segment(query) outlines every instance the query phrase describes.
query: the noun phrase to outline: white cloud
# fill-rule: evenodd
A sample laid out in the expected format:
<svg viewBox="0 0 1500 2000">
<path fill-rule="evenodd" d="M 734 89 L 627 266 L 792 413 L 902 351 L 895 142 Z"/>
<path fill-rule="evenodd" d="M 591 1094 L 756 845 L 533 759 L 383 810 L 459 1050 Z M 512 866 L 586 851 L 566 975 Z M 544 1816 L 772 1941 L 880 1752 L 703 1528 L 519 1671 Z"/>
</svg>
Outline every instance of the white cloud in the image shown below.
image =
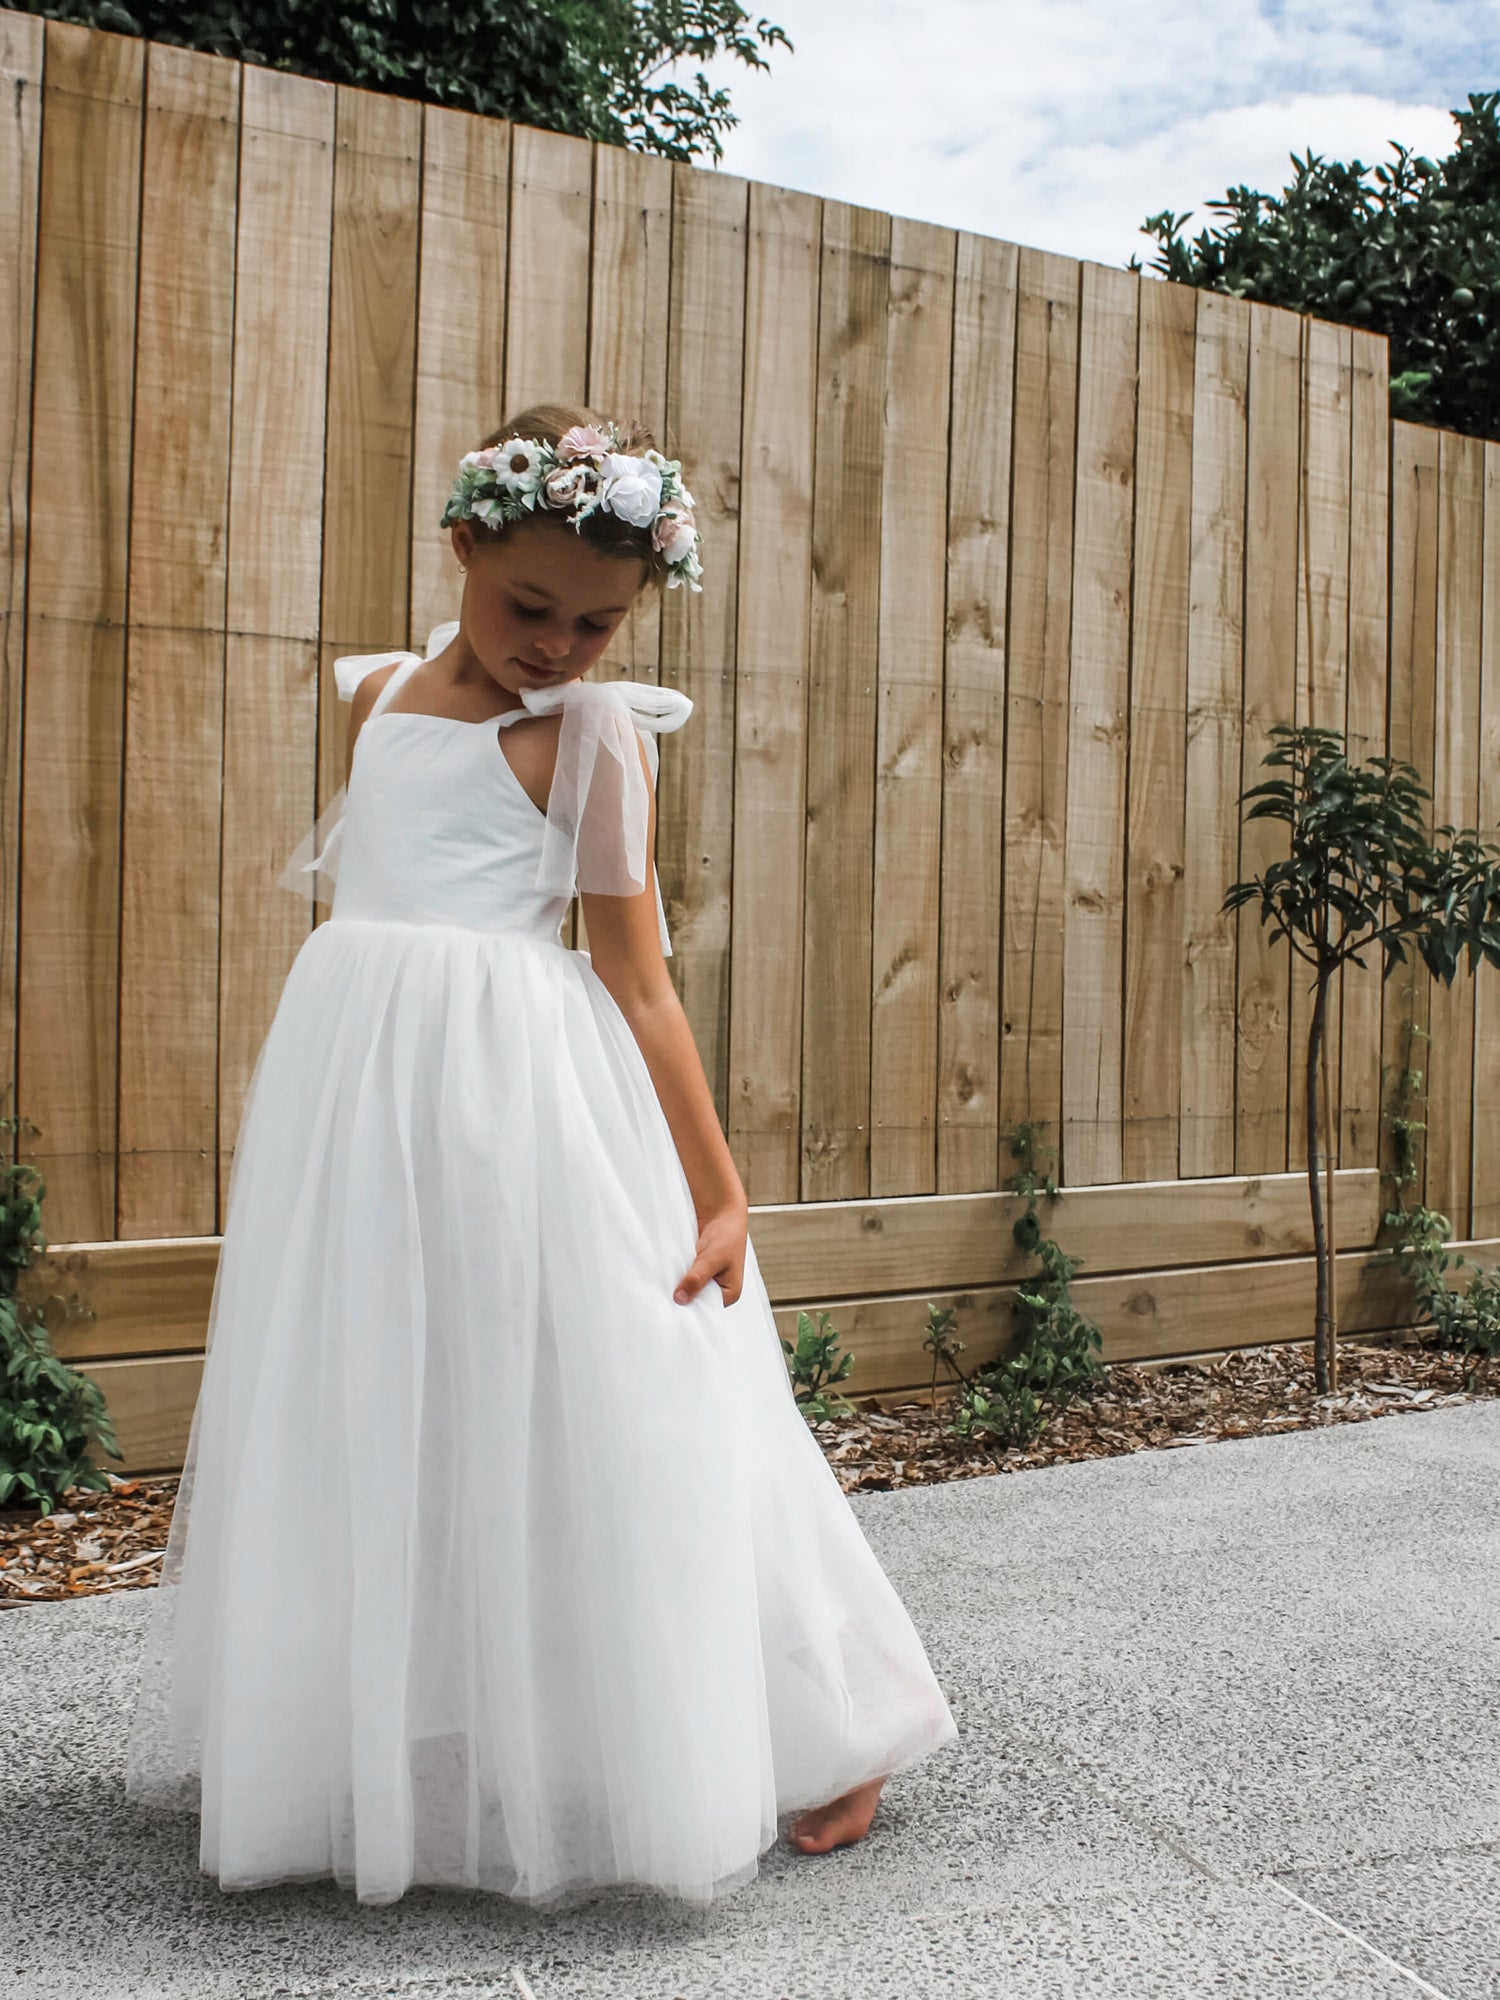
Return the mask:
<svg viewBox="0 0 1500 2000">
<path fill-rule="evenodd" d="M 795 46 L 768 50 L 769 75 L 730 59 L 703 66 L 712 84 L 726 88 L 741 123 L 724 137 L 724 172 L 1114 264 L 1155 251 L 1139 226 L 1148 213 L 1193 210 L 1189 234 L 1212 223 L 1206 204 L 1237 183 L 1276 193 L 1292 178 L 1291 152 L 1374 164 L 1391 160 L 1391 139 L 1432 155 L 1450 152 L 1457 134 L 1450 110 L 1472 91 L 1500 87 L 1500 0 L 1418 0 L 1399 9 L 1387 0 L 1054 0 L 1022 9 L 984 0 L 934 0 L 922 7 L 883 0 L 763 0 Z"/>
</svg>

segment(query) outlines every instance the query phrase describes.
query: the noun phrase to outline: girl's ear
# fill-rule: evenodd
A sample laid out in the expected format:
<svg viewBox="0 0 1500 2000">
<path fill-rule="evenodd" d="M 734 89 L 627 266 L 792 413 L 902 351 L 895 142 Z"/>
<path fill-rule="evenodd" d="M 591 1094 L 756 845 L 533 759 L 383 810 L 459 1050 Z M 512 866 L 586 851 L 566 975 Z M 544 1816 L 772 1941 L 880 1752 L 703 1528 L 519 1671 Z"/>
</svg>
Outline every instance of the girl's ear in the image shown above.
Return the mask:
<svg viewBox="0 0 1500 2000">
<path fill-rule="evenodd" d="M 467 567 L 472 559 L 474 548 L 474 539 L 471 527 L 465 520 L 453 524 L 450 530 L 450 539 L 454 554 L 461 566 Z"/>
</svg>

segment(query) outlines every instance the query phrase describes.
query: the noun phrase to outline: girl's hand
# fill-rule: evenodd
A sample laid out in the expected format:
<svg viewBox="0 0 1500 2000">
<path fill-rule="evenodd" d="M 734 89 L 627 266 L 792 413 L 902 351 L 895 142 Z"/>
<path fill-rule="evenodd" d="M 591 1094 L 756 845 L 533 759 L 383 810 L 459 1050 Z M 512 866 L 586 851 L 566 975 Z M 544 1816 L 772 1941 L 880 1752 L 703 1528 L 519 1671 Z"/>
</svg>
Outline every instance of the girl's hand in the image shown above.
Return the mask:
<svg viewBox="0 0 1500 2000">
<path fill-rule="evenodd" d="M 708 1216 L 700 1226 L 697 1256 L 674 1293 L 674 1302 L 689 1303 L 711 1279 L 719 1281 L 725 1305 L 734 1305 L 742 1290 L 748 1228 L 748 1210 L 745 1204 L 736 1204 Z"/>
</svg>

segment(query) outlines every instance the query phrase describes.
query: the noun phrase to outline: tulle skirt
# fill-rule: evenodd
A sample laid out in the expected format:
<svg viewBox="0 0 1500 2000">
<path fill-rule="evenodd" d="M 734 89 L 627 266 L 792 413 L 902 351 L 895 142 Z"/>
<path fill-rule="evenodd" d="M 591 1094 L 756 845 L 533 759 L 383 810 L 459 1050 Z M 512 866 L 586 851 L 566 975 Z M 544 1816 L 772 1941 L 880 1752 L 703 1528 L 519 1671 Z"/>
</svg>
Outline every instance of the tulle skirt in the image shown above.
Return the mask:
<svg viewBox="0 0 1500 2000">
<path fill-rule="evenodd" d="M 125 1773 L 131 1800 L 201 1816 L 200 1866 L 228 1890 L 328 1874 L 366 1903 L 393 1901 L 414 1883 L 472 1887 L 551 1907 L 618 1883 L 705 1903 L 751 1880 L 784 1815 L 905 1767 L 958 1734 L 912 1624 L 798 1408 L 752 1245 L 735 1305 L 712 1282 L 687 1306 L 671 1298 L 697 1249 L 692 1195 L 641 1049 L 586 955 L 529 935 L 425 924 L 332 919 L 313 930 L 293 965 L 242 1109 L 202 1378 L 159 1587 L 151 1602 Z"/>
</svg>

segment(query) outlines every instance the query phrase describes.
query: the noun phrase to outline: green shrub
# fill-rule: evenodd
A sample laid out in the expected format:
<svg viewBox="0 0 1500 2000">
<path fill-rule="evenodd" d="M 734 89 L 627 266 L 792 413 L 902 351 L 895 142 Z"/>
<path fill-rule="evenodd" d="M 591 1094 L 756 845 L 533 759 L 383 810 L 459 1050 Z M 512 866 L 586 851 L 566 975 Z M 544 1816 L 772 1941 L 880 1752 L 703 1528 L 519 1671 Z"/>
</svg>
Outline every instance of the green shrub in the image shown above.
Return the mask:
<svg viewBox="0 0 1500 2000">
<path fill-rule="evenodd" d="M 72 1487 L 106 1491 L 109 1477 L 90 1462 L 86 1452 L 95 1441 L 116 1460 L 121 1458 L 99 1385 L 70 1369 L 52 1353 L 48 1319 L 94 1316 L 76 1297 L 50 1294 L 41 1302 L 20 1294 L 19 1276 L 47 1246 L 40 1225 L 45 1182 L 33 1165 L 0 1161 L 0 1506 L 35 1506 L 45 1516 Z M 0 1118 L 0 1129 L 16 1129 L 20 1120 Z"/>
</svg>

